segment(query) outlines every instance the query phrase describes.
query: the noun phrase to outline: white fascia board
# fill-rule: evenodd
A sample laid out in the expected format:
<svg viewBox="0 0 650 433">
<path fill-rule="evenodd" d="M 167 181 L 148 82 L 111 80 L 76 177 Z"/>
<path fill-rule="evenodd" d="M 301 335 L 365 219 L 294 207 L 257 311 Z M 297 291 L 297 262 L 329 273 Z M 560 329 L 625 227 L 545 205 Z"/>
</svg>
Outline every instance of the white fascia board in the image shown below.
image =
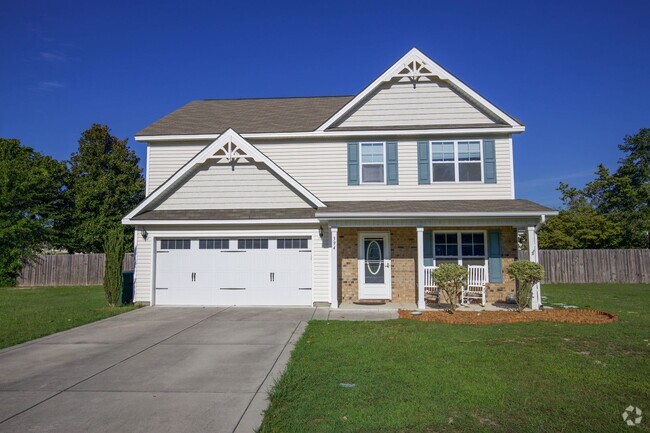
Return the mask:
<svg viewBox="0 0 650 433">
<path fill-rule="evenodd" d="M 476 135 L 489 134 L 513 134 L 525 132 L 525 127 L 520 125 L 511 127 L 477 128 L 458 128 L 436 129 L 402 130 L 374 130 L 350 131 L 323 131 L 301 132 L 279 133 L 262 133 L 240 134 L 244 139 L 289 139 L 312 138 L 351 137 L 376 137 L 397 136 L 401 137 L 416 136 L 463 135 L 472 134 Z M 184 141 L 214 140 L 219 138 L 220 134 L 197 134 L 193 135 L 173 135 L 135 136 L 136 141 L 145 142 Z"/>
<path fill-rule="evenodd" d="M 228 129 L 209 145 L 201 151 L 191 160 L 166 181 L 157 189 L 148 196 L 134 209 L 124 217 L 124 220 L 129 220 L 144 210 L 159 197 L 172 188 L 199 165 L 210 159 L 221 146 L 230 142 L 242 149 L 256 161 L 264 163 L 270 170 L 274 172 L 290 185 L 316 207 L 327 207 L 318 198 L 279 167 L 270 159 L 232 129 Z"/>
<path fill-rule="evenodd" d="M 411 62 L 415 60 L 421 63 L 435 75 L 441 79 L 449 81 L 456 87 L 482 105 L 495 115 L 513 127 L 522 125 L 504 112 L 477 93 L 459 79 L 439 65 L 416 48 L 413 48 L 342 108 L 318 128 L 317 131 L 323 131 L 339 120 L 372 92 L 378 88 L 381 84 L 393 78 Z"/>
<path fill-rule="evenodd" d="M 246 220 L 135 220 L 124 218 L 121 223 L 125 225 L 142 226 L 180 225 L 193 226 L 218 225 L 282 225 L 291 224 L 295 225 L 302 224 L 316 224 L 320 223 L 320 219 L 268 219 Z"/>
<path fill-rule="evenodd" d="M 558 211 L 546 211 L 542 212 L 532 211 L 526 211 L 524 212 L 423 212 L 419 213 L 407 212 L 367 212 L 363 213 L 359 212 L 321 213 L 316 213 L 317 218 L 324 221 L 338 219 L 403 219 L 410 218 L 414 219 L 429 218 L 468 218 L 483 217 L 488 218 L 511 217 L 530 217 L 553 216 L 557 215 Z"/>
</svg>

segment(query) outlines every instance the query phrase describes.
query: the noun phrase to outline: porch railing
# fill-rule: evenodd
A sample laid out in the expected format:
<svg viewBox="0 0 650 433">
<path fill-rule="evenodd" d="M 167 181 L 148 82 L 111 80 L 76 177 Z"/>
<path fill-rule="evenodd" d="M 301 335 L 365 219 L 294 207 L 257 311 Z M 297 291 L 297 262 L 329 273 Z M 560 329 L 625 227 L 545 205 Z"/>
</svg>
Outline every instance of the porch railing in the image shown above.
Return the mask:
<svg viewBox="0 0 650 433">
<path fill-rule="evenodd" d="M 439 291 L 437 285 L 436 285 L 432 275 L 432 271 L 437 268 L 433 266 L 424 266 L 424 287 L 425 297 L 430 296 L 439 296 Z"/>
</svg>

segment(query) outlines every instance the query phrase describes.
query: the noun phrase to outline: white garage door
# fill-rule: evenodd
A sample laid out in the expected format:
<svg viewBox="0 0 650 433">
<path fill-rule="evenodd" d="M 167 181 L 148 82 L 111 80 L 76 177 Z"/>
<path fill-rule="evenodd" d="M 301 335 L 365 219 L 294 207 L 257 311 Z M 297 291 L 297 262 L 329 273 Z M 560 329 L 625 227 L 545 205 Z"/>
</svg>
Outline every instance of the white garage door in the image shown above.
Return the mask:
<svg viewBox="0 0 650 433">
<path fill-rule="evenodd" d="M 163 239 L 157 241 L 155 291 L 155 304 L 160 305 L 312 305 L 312 280 L 311 239 L 296 236 L 284 238 L 216 238 L 194 239 Z"/>
</svg>

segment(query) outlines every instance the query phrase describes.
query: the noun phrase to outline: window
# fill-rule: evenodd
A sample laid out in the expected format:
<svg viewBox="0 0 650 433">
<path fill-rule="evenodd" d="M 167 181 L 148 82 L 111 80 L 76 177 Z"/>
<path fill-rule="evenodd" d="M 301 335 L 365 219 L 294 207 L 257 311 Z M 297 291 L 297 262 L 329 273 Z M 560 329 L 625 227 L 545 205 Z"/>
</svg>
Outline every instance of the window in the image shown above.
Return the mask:
<svg viewBox="0 0 650 433">
<path fill-rule="evenodd" d="M 434 246 L 435 264 L 438 266 L 443 263 L 455 263 L 463 265 L 486 265 L 486 257 L 485 236 L 485 232 L 436 232 L 434 235 Z"/>
<path fill-rule="evenodd" d="M 439 141 L 431 142 L 431 178 L 432 182 L 482 182 L 481 144 L 481 140 L 466 140 L 464 141 Z"/>
<path fill-rule="evenodd" d="M 361 143 L 361 183 L 385 183 L 385 143 L 381 142 L 376 143 Z"/>
<path fill-rule="evenodd" d="M 238 239 L 238 249 L 268 249 L 268 239 Z"/>
<path fill-rule="evenodd" d="M 182 239 L 173 239 L 169 240 L 161 240 L 161 244 L 160 248 L 163 250 L 174 249 L 190 249 L 191 245 L 191 241 Z"/>
<path fill-rule="evenodd" d="M 199 241 L 199 249 L 229 249 L 229 239 L 203 239 Z"/>
<path fill-rule="evenodd" d="M 277 249 L 308 249 L 308 239 L 277 239 Z"/>
</svg>

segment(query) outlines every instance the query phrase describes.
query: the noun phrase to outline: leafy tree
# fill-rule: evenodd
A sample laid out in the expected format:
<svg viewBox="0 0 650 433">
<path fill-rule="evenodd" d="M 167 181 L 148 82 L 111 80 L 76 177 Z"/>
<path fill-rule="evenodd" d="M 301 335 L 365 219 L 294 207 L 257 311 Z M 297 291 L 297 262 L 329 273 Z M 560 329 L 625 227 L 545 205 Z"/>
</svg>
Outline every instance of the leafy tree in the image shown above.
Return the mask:
<svg viewBox="0 0 650 433">
<path fill-rule="evenodd" d="M 55 239 L 54 227 L 61 209 L 61 201 L 65 182 L 66 168 L 64 164 L 22 145 L 18 139 L 0 139 L 0 286 L 13 285 L 22 268 L 23 264 L 37 252 L 53 243 Z"/>
<path fill-rule="evenodd" d="M 62 229 L 65 235 L 63 246 L 72 252 L 102 252 L 105 236 L 111 228 L 119 227 L 122 217 L 136 206 L 144 197 L 144 188 L 145 184 L 141 169 L 138 165 L 139 160 L 134 151 L 127 146 L 127 139 L 121 140 L 110 134 L 110 129 L 105 125 L 93 124 L 90 128 L 82 133 L 77 152 L 72 154 L 70 163 L 69 196 L 70 207 Z M 128 243 L 133 235 L 132 230 L 124 228 Z"/>
<path fill-rule="evenodd" d="M 523 312 L 525 308 L 529 306 L 531 301 L 532 289 L 534 285 L 542 280 L 544 276 L 544 269 L 540 264 L 528 261 L 518 260 L 508 265 L 507 272 L 511 278 L 516 280 L 517 284 L 516 296 L 517 308 L 518 312 Z"/>
<path fill-rule="evenodd" d="M 466 283 L 468 272 L 466 267 L 456 264 L 444 263 L 432 271 L 433 278 L 441 292 L 444 292 L 447 298 L 450 312 L 454 313 L 462 292 L 462 286 Z"/>
<path fill-rule="evenodd" d="M 648 232 L 650 228 L 650 129 L 644 127 L 636 135 L 624 137 L 624 143 L 618 146 L 625 156 L 618 161 L 618 168 L 613 174 L 601 163 L 595 173 L 595 178 L 581 190 L 563 183 L 558 188 L 562 195 L 564 208 L 557 217 L 550 220 L 539 232 L 540 248 L 558 249 L 569 248 L 640 248 L 648 246 Z"/>
</svg>

